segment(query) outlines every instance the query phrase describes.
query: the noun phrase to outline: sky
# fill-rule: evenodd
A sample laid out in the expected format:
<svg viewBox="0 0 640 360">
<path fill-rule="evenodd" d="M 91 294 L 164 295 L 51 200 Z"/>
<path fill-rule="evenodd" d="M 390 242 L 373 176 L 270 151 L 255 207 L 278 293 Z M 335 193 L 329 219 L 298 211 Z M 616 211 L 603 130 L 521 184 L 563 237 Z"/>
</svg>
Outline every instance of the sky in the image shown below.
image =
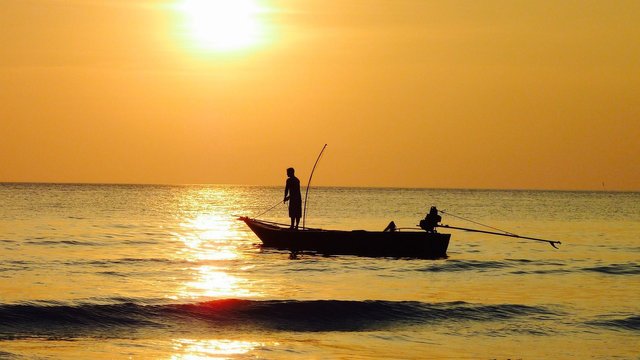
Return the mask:
<svg viewBox="0 0 640 360">
<path fill-rule="evenodd" d="M 640 191 L 640 2 L 635 0 L 593 1 L 544 0 L 528 1 L 330 0 L 183 0 L 177 1 L 125 0 L 0 0 L 0 182 L 31 182 L 283 185 L 286 168 L 292 166 L 304 184 L 323 145 L 329 144 L 313 177 L 313 185 L 332 186 Z"/>
</svg>

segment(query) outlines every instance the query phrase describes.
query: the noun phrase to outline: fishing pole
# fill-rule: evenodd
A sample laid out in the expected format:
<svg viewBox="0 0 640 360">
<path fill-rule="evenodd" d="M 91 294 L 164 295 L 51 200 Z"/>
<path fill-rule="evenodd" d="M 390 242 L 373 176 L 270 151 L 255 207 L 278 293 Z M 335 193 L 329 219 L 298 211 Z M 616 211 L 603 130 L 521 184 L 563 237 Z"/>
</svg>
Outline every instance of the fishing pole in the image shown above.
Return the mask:
<svg viewBox="0 0 640 360">
<path fill-rule="evenodd" d="M 474 229 L 458 227 L 440 224 L 437 225 L 438 227 L 461 230 L 465 231 L 482 233 L 496 235 L 501 236 L 512 237 L 522 239 L 549 243 L 553 248 L 559 249 L 556 245 L 560 245 L 561 243 L 560 241 L 550 240 L 530 237 L 522 236 L 510 233 L 501 233 Z"/>
<path fill-rule="evenodd" d="M 279 200 L 277 203 L 265 211 L 256 216 L 253 217 L 256 218 L 257 218 L 263 215 L 272 210 L 277 206 L 283 203 L 282 200 Z"/>
<path fill-rule="evenodd" d="M 303 219 L 303 226 L 302 224 L 303 230 L 305 227 L 306 214 L 307 204 L 307 199 L 310 186 L 312 177 L 316 167 L 324 151 L 327 146 L 325 143 L 315 162 L 310 175 L 309 178 L 306 189 L 305 194 L 304 206 Z"/>
<path fill-rule="evenodd" d="M 495 230 L 499 231 L 506 234 L 513 235 L 517 235 L 505 230 L 504 230 L 488 225 L 457 215 L 451 213 L 444 210 L 438 210 L 438 212 L 450 216 L 463 220 L 470 222 L 474 224 L 489 228 Z"/>
</svg>

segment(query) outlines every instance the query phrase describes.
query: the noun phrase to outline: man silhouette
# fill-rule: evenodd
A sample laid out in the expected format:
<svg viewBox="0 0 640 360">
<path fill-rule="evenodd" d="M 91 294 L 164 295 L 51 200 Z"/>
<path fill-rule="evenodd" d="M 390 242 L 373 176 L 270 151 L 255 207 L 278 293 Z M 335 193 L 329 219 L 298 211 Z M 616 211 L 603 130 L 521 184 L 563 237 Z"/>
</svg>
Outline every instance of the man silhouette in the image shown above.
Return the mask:
<svg viewBox="0 0 640 360">
<path fill-rule="evenodd" d="M 299 179 L 294 176 L 295 172 L 294 168 L 287 168 L 287 177 L 286 184 L 284 194 L 284 198 L 283 202 L 289 201 L 289 216 L 291 219 L 291 224 L 290 229 L 298 229 L 299 224 L 302 213 L 302 202 L 300 190 L 300 183 Z"/>
</svg>

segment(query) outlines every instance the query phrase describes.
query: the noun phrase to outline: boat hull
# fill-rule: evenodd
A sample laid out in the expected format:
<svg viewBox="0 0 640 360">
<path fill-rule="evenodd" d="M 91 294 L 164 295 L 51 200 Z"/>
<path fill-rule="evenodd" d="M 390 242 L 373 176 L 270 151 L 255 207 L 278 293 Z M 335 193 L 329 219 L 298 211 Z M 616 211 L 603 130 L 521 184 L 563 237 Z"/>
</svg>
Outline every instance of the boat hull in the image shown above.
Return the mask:
<svg viewBox="0 0 640 360">
<path fill-rule="evenodd" d="M 294 230 L 275 224 L 267 223 L 257 220 L 245 217 L 241 218 L 262 242 L 264 248 L 270 248 L 293 251 L 310 251 L 325 255 L 351 255 L 375 257 L 402 257 L 436 259 L 445 258 L 450 238 L 450 234 L 421 231 L 398 231 L 390 232 L 355 230 L 351 231 L 314 229 Z"/>
</svg>

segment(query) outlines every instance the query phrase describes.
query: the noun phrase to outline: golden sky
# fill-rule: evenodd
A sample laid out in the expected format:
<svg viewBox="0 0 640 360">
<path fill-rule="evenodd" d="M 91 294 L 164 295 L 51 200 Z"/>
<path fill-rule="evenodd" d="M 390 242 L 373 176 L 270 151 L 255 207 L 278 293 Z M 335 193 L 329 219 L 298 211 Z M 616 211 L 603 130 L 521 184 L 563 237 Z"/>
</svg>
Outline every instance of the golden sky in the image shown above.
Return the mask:
<svg viewBox="0 0 640 360">
<path fill-rule="evenodd" d="M 322 144 L 329 144 L 313 180 L 315 185 L 470 188 L 597 189 L 640 191 L 640 0 L 592 1 L 540 0 L 524 1 L 326 0 L 184 0 L 180 1 L 122 0 L 0 0 L 0 181 L 43 182 L 283 184 L 286 168 L 293 165 L 304 184 Z"/>
</svg>

